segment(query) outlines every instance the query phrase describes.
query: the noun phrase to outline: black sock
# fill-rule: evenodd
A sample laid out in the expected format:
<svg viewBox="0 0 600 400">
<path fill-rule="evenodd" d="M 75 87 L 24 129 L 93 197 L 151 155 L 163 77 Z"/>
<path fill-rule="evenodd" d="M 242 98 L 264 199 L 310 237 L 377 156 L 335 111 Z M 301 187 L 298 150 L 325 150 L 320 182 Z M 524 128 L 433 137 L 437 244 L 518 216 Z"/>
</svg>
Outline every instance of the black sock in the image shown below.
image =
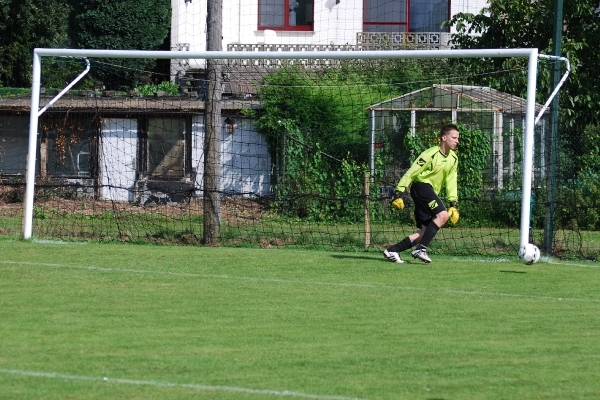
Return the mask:
<svg viewBox="0 0 600 400">
<path fill-rule="evenodd" d="M 433 222 L 431 222 L 427 227 L 424 233 L 420 243 L 418 247 L 418 249 L 426 249 L 437 233 L 439 229 L 439 227 Z"/>
<path fill-rule="evenodd" d="M 387 249 L 390 252 L 394 252 L 399 253 L 407 249 L 412 247 L 412 245 L 411 241 L 408 236 L 406 238 L 394 245 L 393 245 Z"/>
</svg>

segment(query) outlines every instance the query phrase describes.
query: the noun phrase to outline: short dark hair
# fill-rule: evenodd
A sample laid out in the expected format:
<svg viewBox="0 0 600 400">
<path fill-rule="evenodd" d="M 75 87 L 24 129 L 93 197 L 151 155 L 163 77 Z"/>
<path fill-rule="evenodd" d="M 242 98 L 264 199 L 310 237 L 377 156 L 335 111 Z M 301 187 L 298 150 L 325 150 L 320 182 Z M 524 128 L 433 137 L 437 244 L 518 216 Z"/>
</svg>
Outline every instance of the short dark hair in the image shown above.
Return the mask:
<svg viewBox="0 0 600 400">
<path fill-rule="evenodd" d="M 447 124 L 441 128 L 440 135 L 440 137 L 443 136 L 447 135 L 450 131 L 455 130 L 458 132 L 460 132 L 459 128 L 454 124 Z"/>
</svg>

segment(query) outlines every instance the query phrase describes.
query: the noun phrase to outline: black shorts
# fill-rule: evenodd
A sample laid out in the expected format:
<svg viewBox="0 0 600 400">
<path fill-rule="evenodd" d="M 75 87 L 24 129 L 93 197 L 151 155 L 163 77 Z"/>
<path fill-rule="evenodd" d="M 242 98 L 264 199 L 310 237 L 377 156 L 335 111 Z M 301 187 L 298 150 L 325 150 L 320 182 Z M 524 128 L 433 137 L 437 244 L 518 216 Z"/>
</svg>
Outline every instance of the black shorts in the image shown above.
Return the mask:
<svg viewBox="0 0 600 400">
<path fill-rule="evenodd" d="M 410 195 L 414 202 L 415 206 L 414 214 L 417 228 L 421 229 L 423 225 L 428 225 L 435 216 L 446 209 L 442 201 L 434 191 L 431 185 L 427 183 L 415 182 L 410 186 Z"/>
</svg>

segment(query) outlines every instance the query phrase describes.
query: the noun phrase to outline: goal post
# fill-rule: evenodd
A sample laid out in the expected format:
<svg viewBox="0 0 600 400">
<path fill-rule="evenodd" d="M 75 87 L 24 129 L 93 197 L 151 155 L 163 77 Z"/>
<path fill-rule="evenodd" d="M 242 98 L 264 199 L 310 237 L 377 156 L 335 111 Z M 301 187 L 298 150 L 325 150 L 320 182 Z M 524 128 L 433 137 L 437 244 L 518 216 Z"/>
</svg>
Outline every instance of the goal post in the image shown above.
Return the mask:
<svg viewBox="0 0 600 400">
<path fill-rule="evenodd" d="M 526 105 L 525 120 L 523 126 L 523 150 L 522 193 L 520 215 L 520 246 L 529 242 L 529 232 L 530 228 L 534 147 L 534 132 L 536 120 L 536 86 L 539 54 L 537 49 L 426 50 L 368 51 L 289 51 L 267 52 L 227 51 L 207 51 L 203 52 L 185 51 L 150 51 L 116 50 L 56 49 L 36 48 L 33 53 L 33 68 L 29 138 L 26 172 L 26 186 L 24 202 L 23 239 L 30 239 L 33 233 L 34 199 L 36 171 L 36 145 L 38 138 L 38 119 L 40 114 L 41 62 L 43 57 L 72 57 L 84 59 L 106 58 L 117 58 L 122 59 L 143 58 L 179 60 L 204 60 L 211 59 L 234 60 L 376 60 L 403 59 L 442 59 L 465 58 L 523 58 L 528 60 Z M 371 149 L 376 145 L 371 138 Z"/>
</svg>

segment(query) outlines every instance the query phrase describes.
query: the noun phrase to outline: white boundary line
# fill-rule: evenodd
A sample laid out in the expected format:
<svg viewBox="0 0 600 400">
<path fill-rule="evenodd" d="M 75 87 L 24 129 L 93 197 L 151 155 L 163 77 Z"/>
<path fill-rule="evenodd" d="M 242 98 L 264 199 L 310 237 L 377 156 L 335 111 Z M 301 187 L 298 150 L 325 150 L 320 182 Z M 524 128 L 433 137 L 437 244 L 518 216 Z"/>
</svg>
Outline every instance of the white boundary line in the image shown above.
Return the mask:
<svg viewBox="0 0 600 400">
<path fill-rule="evenodd" d="M 497 292 L 467 291 L 469 290 L 442 288 L 428 288 L 405 286 L 349 283 L 339 282 L 308 281 L 271 278 L 208 274 L 184 273 L 175 272 L 112 268 L 107 268 L 91 266 L 80 266 L 61 264 L 42 263 L 19 261 L 0 260 L 0 264 L 36 266 L 43 267 L 77 269 L 107 272 L 146 274 L 166 275 L 190 277 L 222 279 L 265 282 L 308 285 L 317 285 L 374 289 L 400 290 L 413 291 L 435 291 L 444 293 L 457 294 L 502 297 L 523 298 L 541 300 L 568 301 L 596 303 L 600 303 L 600 299 L 591 299 L 559 297 L 527 295 L 521 294 Z"/>
<path fill-rule="evenodd" d="M 466 257 L 462 258 L 458 257 L 454 257 L 447 260 L 453 262 L 461 262 L 488 263 L 496 263 L 515 262 L 519 262 L 518 259 L 512 259 L 504 257 Z M 554 265 L 570 267 L 595 268 L 600 268 L 600 264 L 598 263 L 591 262 L 588 264 L 582 264 L 571 262 L 561 262 L 554 258 L 547 256 L 542 256 L 540 259 L 540 263 Z"/>
<path fill-rule="evenodd" d="M 448 261 L 457 262 L 463 262 L 488 263 L 503 263 L 512 261 L 508 258 L 504 257 L 468 257 L 462 258 L 454 257 L 456 258 L 452 258 Z"/>
<path fill-rule="evenodd" d="M 122 384 L 141 386 L 148 386 L 172 388 L 178 388 L 195 389 L 201 391 L 210 391 L 233 392 L 246 394 L 267 395 L 286 397 L 293 397 L 323 400 L 362 400 L 357 398 L 332 395 L 321 395 L 291 391 L 285 390 L 281 391 L 266 389 L 254 389 L 238 387 L 214 385 L 208 385 L 189 383 L 180 383 L 161 381 L 124 379 L 120 378 L 98 377 L 73 375 L 50 372 L 31 371 L 14 369 L 0 369 L 0 373 L 10 375 L 56 379 L 79 381 L 86 381 Z"/>
<path fill-rule="evenodd" d="M 600 268 L 600 264 L 592 264 L 592 262 L 590 262 L 590 264 L 567 263 L 563 262 L 559 262 L 552 259 L 548 259 L 543 261 L 549 263 L 547 264 L 555 265 L 571 267 L 593 268 Z"/>
<path fill-rule="evenodd" d="M 444 261 L 457 262 L 491 263 L 519 262 L 517 257 L 490 256 L 472 257 L 467 256 L 463 257 L 454 257 L 442 260 Z M 544 263 L 561 266 L 571 267 L 594 268 L 600 268 L 600 264 L 596 261 L 590 261 L 589 264 L 583 264 L 575 262 L 565 262 L 550 256 L 542 256 L 540 259 L 540 263 Z M 88 242 L 75 242 L 59 240 L 41 239 L 33 238 L 31 242 L 42 244 L 73 245 L 85 245 L 90 243 Z"/>
</svg>

